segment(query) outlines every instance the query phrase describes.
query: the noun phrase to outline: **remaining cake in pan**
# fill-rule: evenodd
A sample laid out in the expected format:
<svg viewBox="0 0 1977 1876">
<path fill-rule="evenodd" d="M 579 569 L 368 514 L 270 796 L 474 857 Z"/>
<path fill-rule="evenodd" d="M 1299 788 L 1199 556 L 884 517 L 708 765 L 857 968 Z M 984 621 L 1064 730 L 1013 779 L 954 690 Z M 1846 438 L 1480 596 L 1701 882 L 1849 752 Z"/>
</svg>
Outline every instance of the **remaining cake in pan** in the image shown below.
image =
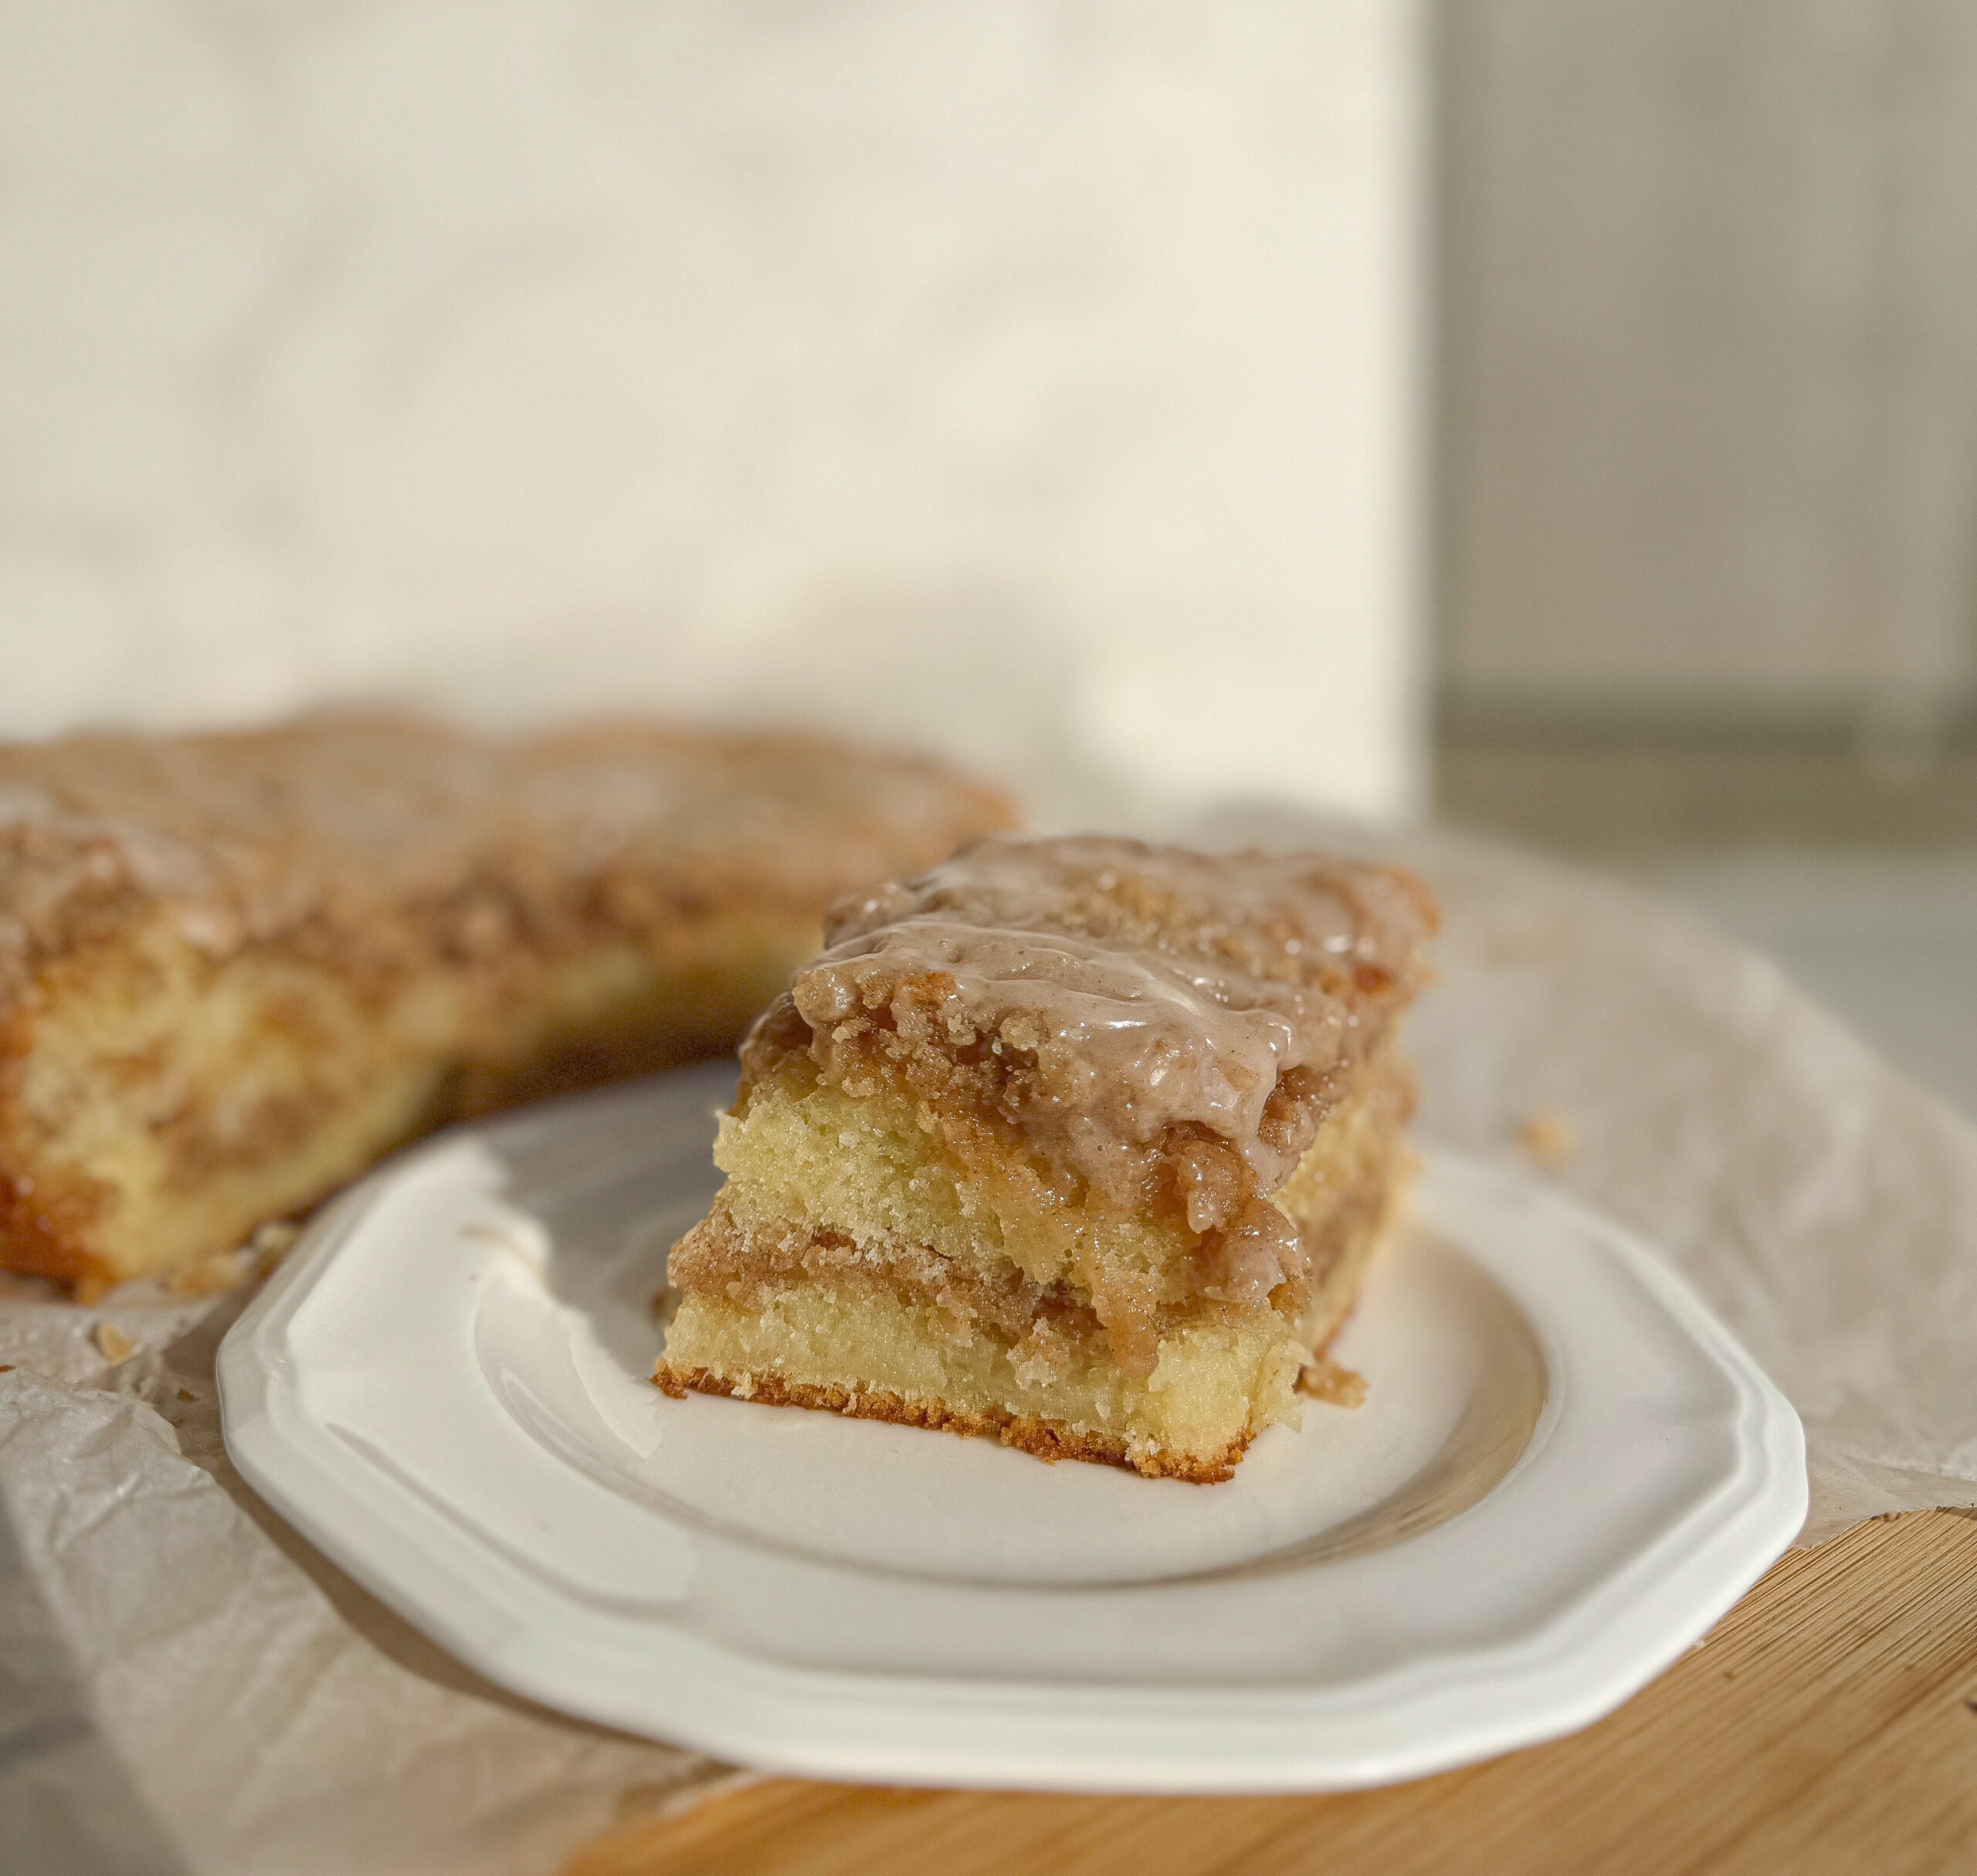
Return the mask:
<svg viewBox="0 0 1977 1876">
<path fill-rule="evenodd" d="M 267 1220 L 314 1201 L 384 1150 L 441 1119 L 728 1048 L 816 944 L 824 908 L 850 889 L 938 857 L 1010 816 L 1002 799 L 933 765 L 795 735 L 723 734 L 623 721 L 521 739 L 475 736 L 403 717 L 330 718 L 266 732 L 167 738 L 97 734 L 0 750 L 0 1267 L 88 1284 L 208 1260 Z"/>
<path fill-rule="evenodd" d="M 827 948 L 758 1021 L 743 1046 L 741 1087 L 714 1149 L 727 1180 L 710 1213 L 671 1253 L 675 1304 L 657 1383 L 992 1436 L 1043 1456 L 1104 1460 L 1199 1482 L 1225 1479 L 1261 1428 L 1297 1418 L 1297 1384 L 1348 1312 L 1395 1195 L 1412 1090 L 1393 1031 L 1422 975 L 1417 952 L 1436 920 L 1426 890 L 1405 874 L 1312 856 L 1211 857 L 1119 839 L 988 839 L 932 871 L 839 905 L 826 926 Z"/>
</svg>

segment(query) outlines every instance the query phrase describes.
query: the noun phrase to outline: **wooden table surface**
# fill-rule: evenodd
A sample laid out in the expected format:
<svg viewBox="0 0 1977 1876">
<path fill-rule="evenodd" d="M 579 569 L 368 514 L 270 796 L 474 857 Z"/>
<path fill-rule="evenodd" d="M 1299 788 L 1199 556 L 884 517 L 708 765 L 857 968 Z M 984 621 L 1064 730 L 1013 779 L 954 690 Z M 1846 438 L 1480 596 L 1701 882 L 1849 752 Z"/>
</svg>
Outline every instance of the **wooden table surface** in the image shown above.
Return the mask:
<svg viewBox="0 0 1977 1876">
<path fill-rule="evenodd" d="M 1467 1872 L 1639 1872 L 1667 1876 L 1977 1872 L 1977 1515 L 1939 1511 L 1874 1522 L 1782 1560 L 1697 1648 L 1616 1714 L 1576 1736 L 1397 1788 L 1314 1798 L 1131 1799 L 880 1789 L 775 1779 L 707 1802 L 679 1817 L 643 1822 L 589 1844 L 564 1867 L 571 1876 L 970 1876 L 1036 1871 L 1053 1876 L 1236 1876 L 1321 1871 L 1328 1876 L 1464 1876 Z"/>
</svg>

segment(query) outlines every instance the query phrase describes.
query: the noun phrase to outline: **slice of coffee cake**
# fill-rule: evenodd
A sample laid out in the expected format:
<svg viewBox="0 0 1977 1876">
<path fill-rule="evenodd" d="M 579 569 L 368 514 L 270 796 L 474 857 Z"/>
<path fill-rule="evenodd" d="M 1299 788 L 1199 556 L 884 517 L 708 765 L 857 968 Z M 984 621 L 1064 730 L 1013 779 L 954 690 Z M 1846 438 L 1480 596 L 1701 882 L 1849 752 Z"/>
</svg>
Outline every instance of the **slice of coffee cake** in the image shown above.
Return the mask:
<svg viewBox="0 0 1977 1876">
<path fill-rule="evenodd" d="M 934 871 L 839 905 L 826 927 L 827 948 L 758 1022 L 743 1047 L 741 1087 L 714 1149 L 727 1183 L 669 1264 L 678 1300 L 655 1379 L 670 1394 L 691 1389 L 992 1436 L 1042 1456 L 1102 1460 L 1200 1482 L 1226 1478 L 1259 1430 L 1298 1417 L 1297 1384 L 1347 1314 L 1394 1197 L 1412 1085 L 1393 1042 L 1395 1023 L 1421 979 L 1418 950 L 1436 918 L 1425 888 L 1402 873 L 1312 856 L 1212 857 L 1118 839 L 982 840 Z"/>
</svg>

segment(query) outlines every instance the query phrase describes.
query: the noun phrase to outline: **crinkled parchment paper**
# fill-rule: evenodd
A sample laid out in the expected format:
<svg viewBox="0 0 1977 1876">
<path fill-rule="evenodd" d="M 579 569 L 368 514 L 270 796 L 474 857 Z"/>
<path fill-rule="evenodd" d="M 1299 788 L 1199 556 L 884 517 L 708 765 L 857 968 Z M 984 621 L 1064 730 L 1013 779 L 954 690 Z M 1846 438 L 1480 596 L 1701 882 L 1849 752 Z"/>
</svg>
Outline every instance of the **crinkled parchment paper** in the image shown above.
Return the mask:
<svg viewBox="0 0 1977 1876">
<path fill-rule="evenodd" d="M 504 1695 L 449 1661 L 288 1532 L 231 1472 L 219 1437 L 212 1356 L 242 1297 L 195 1299 L 134 1285 L 83 1310 L 26 1285 L 0 1299 L 0 1867 L 22 1876 L 106 1871 L 446 1876 L 548 1871 L 587 1835 L 704 1790 L 724 1773 L 698 1756 L 568 1722 Z M 1521 1164 L 1633 1226 L 1687 1274 L 1795 1401 L 1808 1432 L 1813 1494 L 1807 1542 L 1889 1510 L 1977 1501 L 1977 1131 L 1901 1078 L 1758 958 L 1626 890 L 1469 843 L 1425 835 L 1385 845 L 1428 875 L 1446 904 L 1440 975 L 1411 1025 L 1424 1089 L 1419 1137 Z M 1202 837 L 1294 846 L 1340 831 L 1260 810 L 1196 824 Z"/>
<path fill-rule="evenodd" d="M 581 1840 L 734 1776 L 697 1755 L 569 1721 L 503 1692 L 451 1660 L 312 1550 L 254 1497 L 229 1464 L 220 1437 L 212 1357 L 246 1296 L 189 1302 L 133 1284 L 89 1310 L 47 1300 L 0 1299 L 0 1870 L 15 1876 L 249 1873 L 254 1876 L 545 1875 Z"/>
</svg>

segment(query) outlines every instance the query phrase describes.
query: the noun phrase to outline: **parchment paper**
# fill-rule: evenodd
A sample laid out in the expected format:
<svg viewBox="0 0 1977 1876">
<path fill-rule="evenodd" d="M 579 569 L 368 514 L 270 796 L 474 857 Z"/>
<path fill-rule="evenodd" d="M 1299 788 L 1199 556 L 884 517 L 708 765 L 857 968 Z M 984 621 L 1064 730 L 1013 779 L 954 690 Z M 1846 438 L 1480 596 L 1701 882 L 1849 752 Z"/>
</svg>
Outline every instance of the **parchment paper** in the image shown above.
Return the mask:
<svg viewBox="0 0 1977 1876">
<path fill-rule="evenodd" d="M 188 1299 L 134 1285 L 85 1310 L 24 1285 L 1 1299 L 0 1501 L 0 1867 L 22 1876 L 104 1871 L 463 1876 L 547 1871 L 585 1837 L 732 1776 L 695 1756 L 562 1720 L 490 1688 L 422 1640 L 285 1529 L 232 1474 L 218 1437 L 212 1354 L 244 1298 Z M 1446 836 L 1382 843 L 1427 874 L 1445 902 L 1440 981 L 1412 1019 L 1412 1050 L 1424 1084 L 1419 1138 L 1523 1164 L 1633 1226 L 1688 1274 L 1796 1403 L 1809 1434 L 1813 1506 L 1803 1542 L 1887 1511 L 1977 1501 L 1977 1131 L 1901 1078 L 1762 960 L 1668 908 L 1616 886 Z M 1368 843 L 1304 819 L 1260 809 L 1224 812 L 1192 828 L 1204 840 Z M 133 1346 L 113 1361 L 97 1340 L 104 1322 Z"/>
</svg>

